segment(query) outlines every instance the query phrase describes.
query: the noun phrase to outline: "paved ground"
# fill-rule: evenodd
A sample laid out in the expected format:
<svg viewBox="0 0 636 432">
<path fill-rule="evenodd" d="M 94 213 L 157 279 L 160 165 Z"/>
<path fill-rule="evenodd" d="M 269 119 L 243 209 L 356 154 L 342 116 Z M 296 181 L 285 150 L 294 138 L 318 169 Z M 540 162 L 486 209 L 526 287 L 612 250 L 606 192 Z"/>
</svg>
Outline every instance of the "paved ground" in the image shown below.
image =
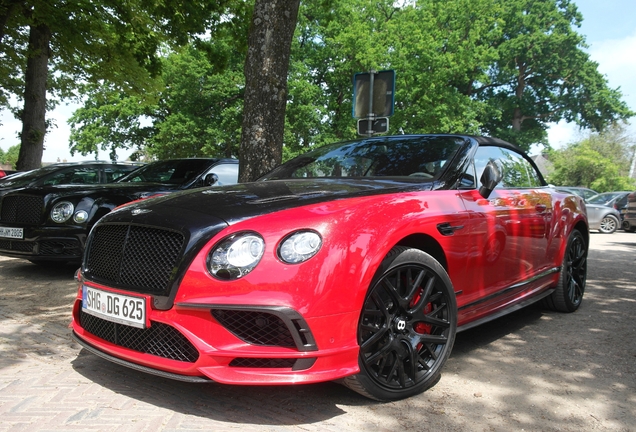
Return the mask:
<svg viewBox="0 0 636 432">
<path fill-rule="evenodd" d="M 197 430 L 322 431 L 429 431 L 636 431 L 636 234 L 618 232 L 612 235 L 592 234 L 587 291 L 583 306 L 575 314 L 560 314 L 531 307 L 458 335 L 455 347 L 438 384 L 421 395 L 400 402 L 380 404 L 365 399 L 334 383 L 288 387 L 240 387 L 186 384 L 149 376 L 110 363 L 82 350 L 69 337 L 70 308 L 76 291 L 72 267 L 44 269 L 23 260 L 0 258 L 0 431 L 192 431 Z"/>
</svg>

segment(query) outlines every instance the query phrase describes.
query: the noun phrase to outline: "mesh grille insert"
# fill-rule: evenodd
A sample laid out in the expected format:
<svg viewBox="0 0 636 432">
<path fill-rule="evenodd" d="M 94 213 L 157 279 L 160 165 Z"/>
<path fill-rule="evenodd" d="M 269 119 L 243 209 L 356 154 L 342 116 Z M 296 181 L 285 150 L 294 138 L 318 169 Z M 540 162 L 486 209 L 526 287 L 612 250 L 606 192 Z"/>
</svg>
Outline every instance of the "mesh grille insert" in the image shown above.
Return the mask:
<svg viewBox="0 0 636 432">
<path fill-rule="evenodd" d="M 270 313 L 257 311 L 228 310 L 214 309 L 212 314 L 221 324 L 238 337 L 246 342 L 257 345 L 274 346 L 296 348 L 296 344 L 289 329 L 280 317 Z"/>
<path fill-rule="evenodd" d="M 80 325 L 86 331 L 100 338 L 116 345 L 136 351 L 153 355 L 168 359 L 192 363 L 196 362 L 199 357 L 197 349 L 177 329 L 162 323 L 152 322 L 150 327 L 142 329 L 111 322 L 89 314 L 85 313 L 80 308 Z"/>
<path fill-rule="evenodd" d="M 5 196 L 2 202 L 0 217 L 0 222 L 11 223 L 19 223 L 29 225 L 36 225 L 40 223 L 41 218 L 43 211 L 44 200 L 41 196 L 19 195 L 12 195 L 10 196 Z"/>
<path fill-rule="evenodd" d="M 36 243 L 35 242 L 27 241 L 0 240 L 0 249 L 20 252 L 33 253 L 33 250 Z"/>
<path fill-rule="evenodd" d="M 48 240 L 40 242 L 40 255 L 55 255 L 78 256 L 81 254 L 81 250 L 79 241 L 72 239 L 70 240 Z"/>
<path fill-rule="evenodd" d="M 173 231 L 149 227 L 133 225 L 112 225 L 104 224 L 96 227 L 89 244 L 86 266 L 89 275 L 111 284 L 123 286 L 135 289 L 139 291 L 162 295 L 167 295 L 172 279 L 176 273 L 176 267 L 185 239 L 183 234 Z"/>
<path fill-rule="evenodd" d="M 284 358 L 236 358 L 229 363 L 231 367 L 259 368 L 292 368 L 295 364 L 297 359 L 291 358 L 286 359 Z"/>
</svg>

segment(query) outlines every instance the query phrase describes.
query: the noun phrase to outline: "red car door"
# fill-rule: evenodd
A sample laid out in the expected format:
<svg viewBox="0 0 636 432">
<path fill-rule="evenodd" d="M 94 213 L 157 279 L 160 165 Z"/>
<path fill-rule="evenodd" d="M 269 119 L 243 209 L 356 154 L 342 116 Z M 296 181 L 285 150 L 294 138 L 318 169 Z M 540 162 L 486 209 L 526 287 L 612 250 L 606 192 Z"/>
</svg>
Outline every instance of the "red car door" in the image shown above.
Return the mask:
<svg viewBox="0 0 636 432">
<path fill-rule="evenodd" d="M 503 172 L 503 179 L 488 197 L 483 197 L 477 188 L 462 192 L 460 195 L 470 216 L 471 251 L 466 267 L 472 283 L 466 287 L 458 298 L 459 316 L 469 320 L 475 319 L 494 308 L 503 307 L 528 286 L 527 282 L 543 272 L 550 264 L 550 237 L 552 218 L 552 198 L 547 188 L 543 188 L 533 166 L 519 154 L 508 149 L 492 146 L 479 148 L 475 157 L 475 178 L 479 179 L 487 161 L 495 161 Z"/>
</svg>

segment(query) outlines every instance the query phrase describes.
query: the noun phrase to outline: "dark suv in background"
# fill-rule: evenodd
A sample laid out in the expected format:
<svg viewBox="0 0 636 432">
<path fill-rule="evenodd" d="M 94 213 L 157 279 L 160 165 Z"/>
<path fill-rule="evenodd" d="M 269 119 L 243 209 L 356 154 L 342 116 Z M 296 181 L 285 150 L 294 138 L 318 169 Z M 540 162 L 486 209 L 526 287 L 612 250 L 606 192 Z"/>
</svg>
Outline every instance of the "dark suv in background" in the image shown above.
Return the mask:
<svg viewBox="0 0 636 432">
<path fill-rule="evenodd" d="M 636 192 L 630 193 L 627 198 L 627 205 L 623 214 L 623 222 L 622 227 L 625 231 L 632 232 L 636 232 Z"/>
</svg>

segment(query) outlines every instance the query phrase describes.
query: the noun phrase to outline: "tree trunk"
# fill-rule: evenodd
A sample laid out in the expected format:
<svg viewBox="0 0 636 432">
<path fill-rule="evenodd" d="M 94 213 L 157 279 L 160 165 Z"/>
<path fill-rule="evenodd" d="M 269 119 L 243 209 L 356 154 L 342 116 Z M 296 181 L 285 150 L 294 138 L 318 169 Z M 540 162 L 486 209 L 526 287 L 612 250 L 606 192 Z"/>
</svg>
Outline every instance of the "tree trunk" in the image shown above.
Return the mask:
<svg viewBox="0 0 636 432">
<path fill-rule="evenodd" d="M 246 83 L 244 101 L 244 108 L 240 149 L 239 182 L 253 181 L 281 163 L 287 92 L 287 78 L 292 38 L 295 30 L 300 0 L 256 0 L 248 38 L 248 51 L 244 70 Z"/>
<path fill-rule="evenodd" d="M 15 8 L 19 3 L 16 1 L 0 1 L 0 43 L 5 35 L 5 27 L 8 20 L 11 16 Z"/>
<path fill-rule="evenodd" d="M 44 138 L 46 131 L 46 95 L 48 68 L 48 61 L 50 53 L 49 46 L 51 35 L 50 29 L 45 25 L 30 26 L 29 45 L 29 53 L 25 75 L 24 109 L 22 115 L 23 129 L 22 127 L 20 152 L 16 166 L 18 170 L 29 170 L 41 167 L 44 144 Z"/>
</svg>

